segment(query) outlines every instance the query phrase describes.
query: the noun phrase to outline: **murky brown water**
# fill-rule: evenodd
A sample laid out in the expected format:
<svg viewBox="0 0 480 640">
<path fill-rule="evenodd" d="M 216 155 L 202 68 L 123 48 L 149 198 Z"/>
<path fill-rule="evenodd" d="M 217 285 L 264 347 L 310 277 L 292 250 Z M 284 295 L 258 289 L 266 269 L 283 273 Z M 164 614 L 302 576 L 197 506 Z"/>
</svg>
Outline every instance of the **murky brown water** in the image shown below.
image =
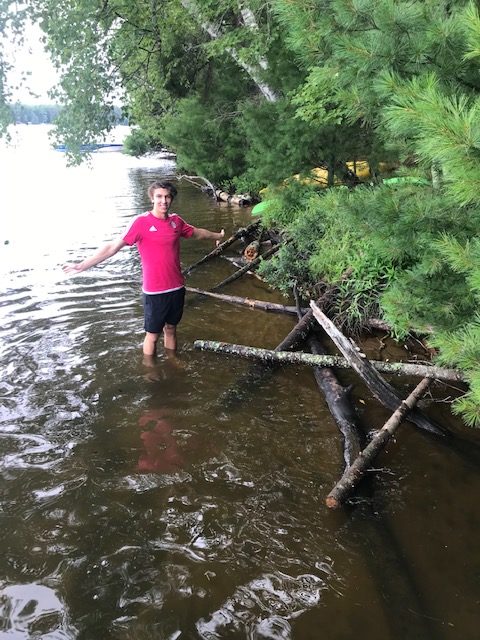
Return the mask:
<svg viewBox="0 0 480 640">
<path fill-rule="evenodd" d="M 136 160 L 115 153 L 94 155 L 91 168 L 65 169 L 63 156 L 45 147 L 42 128 L 30 127 L 28 142 L 0 154 L 1 195 L 0 396 L 1 549 L 0 572 L 0 637 L 63 639 L 296 639 L 477 639 L 480 601 L 480 562 L 477 497 L 480 493 L 478 436 L 452 420 L 446 404 L 436 404 L 433 414 L 468 440 L 457 452 L 405 425 L 378 463 L 378 470 L 345 511 L 330 512 L 323 500 L 342 471 L 342 450 L 337 431 L 308 369 L 290 367 L 267 376 L 252 390 L 243 390 L 238 401 L 226 404 L 221 395 L 235 387 L 251 363 L 192 350 L 192 342 L 199 337 L 273 348 L 293 326 L 293 319 L 189 297 L 179 332 L 180 346 L 176 362 L 159 355 L 153 367 L 141 359 L 142 319 L 139 263 L 134 250 L 125 249 L 106 264 L 74 278 L 64 278 L 59 266 L 66 260 L 81 258 L 122 230 L 133 215 L 148 208 L 144 190 L 151 179 L 174 171 L 173 165 L 156 159 Z M 231 231 L 249 222 L 249 211 L 215 204 L 191 186 L 183 184 L 175 209 L 195 225 Z M 342 378 L 355 384 L 354 393 L 366 431 L 381 425 L 387 416 L 353 377 Z M 218 259 L 192 272 L 189 284 L 207 289 L 233 271 L 228 261 Z M 224 292 L 277 301 L 281 298 L 254 278 L 230 285 Z M 183 262 L 188 265 L 206 252 L 209 243 L 184 241 Z M 446 398 L 453 390 L 436 388 L 437 397 Z M 413 381 L 396 382 L 406 394 Z M 381 344 L 371 338 L 372 353 Z"/>
</svg>

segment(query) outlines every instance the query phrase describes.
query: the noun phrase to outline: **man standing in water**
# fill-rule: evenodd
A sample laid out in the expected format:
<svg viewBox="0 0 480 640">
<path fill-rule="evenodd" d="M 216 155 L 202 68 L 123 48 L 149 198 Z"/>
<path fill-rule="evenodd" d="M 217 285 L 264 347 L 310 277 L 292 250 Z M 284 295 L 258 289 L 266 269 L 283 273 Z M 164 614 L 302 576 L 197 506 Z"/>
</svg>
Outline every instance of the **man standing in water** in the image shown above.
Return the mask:
<svg viewBox="0 0 480 640">
<path fill-rule="evenodd" d="M 124 247 L 136 244 L 141 259 L 143 279 L 145 330 L 146 334 L 143 345 L 143 353 L 148 356 L 155 355 L 157 342 L 163 331 L 165 349 L 175 350 L 177 345 L 176 332 L 176 325 L 180 322 L 183 312 L 185 293 L 184 281 L 180 265 L 180 238 L 190 238 L 219 240 L 224 237 L 224 229 L 217 233 L 190 225 L 175 213 L 169 214 L 169 210 L 177 191 L 176 187 L 169 181 L 156 181 L 149 186 L 148 193 L 153 205 L 152 210 L 134 219 L 122 237 L 107 244 L 90 257 L 80 263 L 64 265 L 63 269 L 65 273 L 79 273 L 96 265 L 111 257 Z"/>
</svg>

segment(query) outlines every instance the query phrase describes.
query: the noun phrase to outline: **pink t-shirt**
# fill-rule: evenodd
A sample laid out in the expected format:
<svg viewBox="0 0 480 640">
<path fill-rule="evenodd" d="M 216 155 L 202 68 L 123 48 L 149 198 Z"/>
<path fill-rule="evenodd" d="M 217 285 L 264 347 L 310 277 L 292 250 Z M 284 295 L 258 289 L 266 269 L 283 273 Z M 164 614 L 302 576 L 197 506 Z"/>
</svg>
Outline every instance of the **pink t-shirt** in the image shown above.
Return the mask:
<svg viewBox="0 0 480 640">
<path fill-rule="evenodd" d="M 139 216 L 131 223 L 123 237 L 124 242 L 129 245 L 136 244 L 140 255 L 143 275 L 143 292 L 149 294 L 163 293 L 179 289 L 184 286 L 184 279 L 181 272 L 180 259 L 180 237 L 189 238 L 194 232 L 194 227 L 185 222 L 181 217 L 174 213 L 168 215 L 166 220 L 155 217 L 150 211 Z"/>
</svg>

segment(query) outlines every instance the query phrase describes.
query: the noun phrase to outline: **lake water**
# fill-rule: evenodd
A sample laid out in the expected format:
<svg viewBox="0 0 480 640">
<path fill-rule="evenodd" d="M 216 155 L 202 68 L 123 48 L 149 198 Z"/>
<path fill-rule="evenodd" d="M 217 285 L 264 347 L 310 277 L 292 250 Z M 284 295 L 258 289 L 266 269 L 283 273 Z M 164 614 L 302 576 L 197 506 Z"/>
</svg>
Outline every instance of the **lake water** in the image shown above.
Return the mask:
<svg viewBox="0 0 480 640">
<path fill-rule="evenodd" d="M 0 463 L 1 485 L 0 638 L 181 640 L 194 639 L 349 640 L 360 636 L 375 640 L 473 640 L 479 637 L 480 555 L 478 542 L 479 436 L 452 418 L 447 405 L 455 390 L 437 384 L 431 414 L 458 434 L 458 446 L 442 444 L 406 423 L 377 463 L 376 471 L 344 510 L 329 512 L 323 500 L 342 472 L 342 448 L 337 430 L 308 368 L 286 367 L 264 377 L 254 388 L 238 385 L 252 365 L 234 358 L 193 351 L 194 339 L 215 339 L 272 348 L 292 329 L 294 319 L 189 296 L 180 328 L 178 359 L 166 358 L 161 349 L 155 364 L 142 360 L 143 318 L 140 293 L 140 268 L 135 249 L 124 249 L 111 260 L 74 278 L 63 276 L 62 263 L 82 258 L 122 232 L 133 216 L 149 208 L 146 188 L 151 180 L 175 174 L 175 164 L 158 158 L 134 159 L 119 153 L 95 153 L 89 166 L 66 168 L 64 155 L 49 148 L 44 126 L 17 129 L 14 147 L 0 147 L 0 275 Z M 251 221 L 249 210 L 218 204 L 184 181 L 174 209 L 193 224 L 230 233 Z M 354 383 L 353 395 L 366 431 L 379 427 L 388 416 L 351 374 L 343 374 L 342 381 Z M 188 285 L 207 289 L 234 271 L 231 263 L 219 258 L 192 272 Z M 225 293 L 280 302 L 285 300 L 257 279 L 247 277 L 225 288 Z M 211 249 L 210 242 L 185 241 L 181 249 L 185 266 Z M 373 357 L 386 357 L 381 337 L 370 337 L 367 346 Z M 401 379 L 395 383 L 405 396 L 415 381 Z M 224 400 L 232 390 L 238 391 L 235 403 Z"/>
</svg>

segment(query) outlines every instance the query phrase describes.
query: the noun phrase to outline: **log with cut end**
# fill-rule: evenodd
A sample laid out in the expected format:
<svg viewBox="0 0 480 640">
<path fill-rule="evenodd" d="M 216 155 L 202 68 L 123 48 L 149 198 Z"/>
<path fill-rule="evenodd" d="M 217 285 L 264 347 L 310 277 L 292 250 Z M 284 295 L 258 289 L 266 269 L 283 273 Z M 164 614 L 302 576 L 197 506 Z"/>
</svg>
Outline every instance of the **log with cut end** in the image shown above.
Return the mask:
<svg viewBox="0 0 480 640">
<path fill-rule="evenodd" d="M 369 467 L 372 465 L 376 457 L 379 453 L 386 445 L 408 413 L 413 410 L 419 399 L 424 395 L 428 388 L 431 380 L 424 378 L 417 386 L 414 390 L 400 405 L 385 424 L 373 437 L 371 441 L 359 455 L 353 463 L 345 472 L 340 480 L 328 495 L 326 499 L 326 505 L 330 508 L 338 508 L 353 491 L 364 476 Z"/>
<path fill-rule="evenodd" d="M 230 204 L 235 204 L 241 206 L 245 206 L 251 204 L 251 196 L 248 194 L 236 194 L 232 195 L 226 192 L 220 190 L 216 190 L 215 195 L 217 199 Z"/>
<path fill-rule="evenodd" d="M 318 367 L 332 367 L 344 369 L 348 369 L 352 366 L 347 359 L 339 356 L 325 355 L 296 352 L 271 350 L 236 344 L 214 341 L 195 340 L 194 345 L 197 349 L 235 355 L 248 359 L 270 362 L 294 364 L 303 364 Z M 427 365 L 400 362 L 368 361 L 378 371 L 395 375 L 418 377 L 454 382 L 465 382 L 464 377 L 460 371 Z"/>
<path fill-rule="evenodd" d="M 212 292 L 236 280 L 249 271 L 257 267 L 261 262 L 263 260 L 269 257 L 278 251 L 280 247 L 290 241 L 286 239 L 285 243 L 275 245 L 269 250 L 251 262 L 250 262 L 230 276 L 225 279 L 213 287 L 212 288 Z"/>
<path fill-rule="evenodd" d="M 214 257 L 219 255 L 228 247 L 240 238 L 247 235 L 255 229 L 260 223 L 260 219 L 252 223 L 245 228 L 241 228 L 226 240 L 218 245 L 218 246 L 199 260 L 182 271 L 183 275 L 187 275 L 194 269 Z"/>
<path fill-rule="evenodd" d="M 260 241 L 256 240 L 252 242 L 244 249 L 243 255 L 247 261 L 251 262 L 252 261 L 258 257 L 260 248 Z"/>
<path fill-rule="evenodd" d="M 401 399 L 393 387 L 384 380 L 363 354 L 361 355 L 358 348 L 338 330 L 330 320 L 312 300 L 310 305 L 316 319 L 351 365 L 353 369 L 357 372 L 373 394 L 380 402 L 390 410 L 395 411 L 401 403 Z M 417 427 L 441 436 L 451 435 L 448 430 L 431 420 L 415 407 L 409 414 L 409 421 L 413 422 Z"/>
</svg>

